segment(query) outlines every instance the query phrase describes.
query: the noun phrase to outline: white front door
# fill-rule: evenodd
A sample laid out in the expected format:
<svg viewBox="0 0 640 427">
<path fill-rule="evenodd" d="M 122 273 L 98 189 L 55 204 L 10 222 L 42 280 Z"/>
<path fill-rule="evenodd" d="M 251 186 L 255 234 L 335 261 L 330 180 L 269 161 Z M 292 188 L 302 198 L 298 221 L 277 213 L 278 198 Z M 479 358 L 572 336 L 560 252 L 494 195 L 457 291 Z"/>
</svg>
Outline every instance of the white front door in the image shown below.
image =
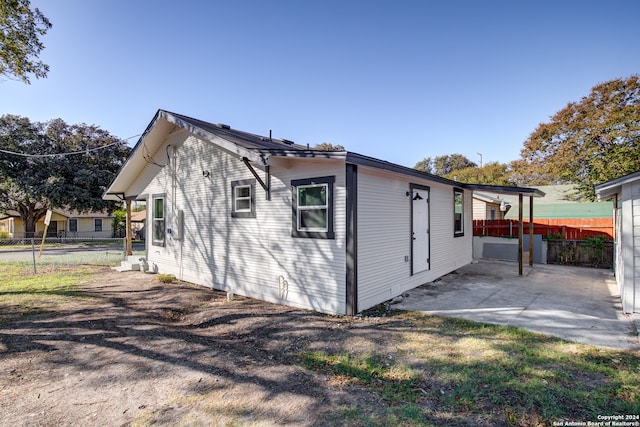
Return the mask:
<svg viewBox="0 0 640 427">
<path fill-rule="evenodd" d="M 429 269 L 429 200 L 429 189 L 413 188 L 412 191 L 412 271 L 413 274 Z"/>
</svg>

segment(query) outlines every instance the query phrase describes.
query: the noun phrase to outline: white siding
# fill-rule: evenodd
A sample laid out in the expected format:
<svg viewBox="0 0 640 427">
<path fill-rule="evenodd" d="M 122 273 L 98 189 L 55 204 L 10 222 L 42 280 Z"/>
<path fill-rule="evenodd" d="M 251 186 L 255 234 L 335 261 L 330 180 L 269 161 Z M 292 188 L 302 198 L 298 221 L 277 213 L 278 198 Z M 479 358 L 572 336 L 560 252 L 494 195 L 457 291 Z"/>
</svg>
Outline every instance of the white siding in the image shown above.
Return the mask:
<svg viewBox="0 0 640 427">
<path fill-rule="evenodd" d="M 487 211 L 487 203 L 478 199 L 473 198 L 473 220 L 480 220 L 491 219 Z"/>
<path fill-rule="evenodd" d="M 151 221 L 147 228 L 148 260 L 157 265 L 159 272 L 174 274 L 183 280 L 273 302 L 332 313 L 345 313 L 345 187 L 345 163 L 331 160 L 286 160 L 271 166 L 271 200 L 267 202 L 263 188 L 256 181 L 256 218 L 231 218 L 231 181 L 254 178 L 241 160 L 219 149 L 214 145 L 180 132 L 166 141 L 176 152 L 169 165 L 162 168 L 143 192 L 149 200 L 155 194 L 165 194 L 165 214 L 166 228 L 175 229 L 178 210 L 184 211 L 184 237 L 179 240 L 167 234 L 165 247 L 151 245 Z M 291 238 L 292 221 L 290 180 L 312 177 L 335 176 L 334 197 L 335 239 Z M 258 173 L 264 180 L 265 172 L 258 169 Z M 202 171 L 209 171 L 211 176 L 205 177 Z M 158 152 L 163 153 L 167 150 L 163 147 Z M 150 170 L 158 167 L 149 165 Z M 160 164 L 166 161 L 156 159 Z"/>
<path fill-rule="evenodd" d="M 627 313 L 640 312 L 640 182 L 634 182 L 621 185 L 621 192 L 617 194 L 618 200 L 616 214 L 616 232 L 615 273 L 622 301 L 623 312 Z"/>
<path fill-rule="evenodd" d="M 406 176 L 379 171 L 371 168 L 358 167 L 358 221 L 357 225 L 358 277 L 358 310 L 363 310 L 400 294 L 405 291 L 438 278 L 472 261 L 472 202 L 471 191 L 464 191 L 464 236 L 454 238 L 453 209 L 453 187 L 448 185 Z M 411 276 L 411 226 L 410 199 L 406 194 L 411 183 L 430 186 L 430 270 L 421 272 Z"/>
<path fill-rule="evenodd" d="M 640 312 L 640 182 L 637 181 L 629 185 L 631 186 L 631 203 L 633 215 L 633 229 L 632 233 L 633 259 L 633 278 L 632 283 L 629 284 L 631 289 L 625 290 L 626 297 L 631 299 L 630 308 L 629 312 Z"/>
</svg>

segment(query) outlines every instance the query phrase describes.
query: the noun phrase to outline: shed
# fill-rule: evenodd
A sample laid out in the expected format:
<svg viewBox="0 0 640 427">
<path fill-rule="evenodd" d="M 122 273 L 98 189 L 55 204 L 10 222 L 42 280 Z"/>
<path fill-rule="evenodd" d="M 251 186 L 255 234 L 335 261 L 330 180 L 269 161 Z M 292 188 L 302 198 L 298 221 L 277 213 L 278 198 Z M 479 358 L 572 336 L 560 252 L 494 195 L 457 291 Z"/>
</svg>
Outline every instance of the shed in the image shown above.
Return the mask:
<svg viewBox="0 0 640 427">
<path fill-rule="evenodd" d="M 349 151 L 320 151 L 288 141 L 236 130 L 227 125 L 210 123 L 159 109 L 103 198 L 111 200 L 143 200 L 147 201 L 146 261 L 159 272 L 172 274 L 183 280 L 246 296 L 327 313 L 352 315 L 451 272 L 472 261 L 472 192 L 484 187 L 474 187 Z M 518 194 L 534 194 L 534 189 L 510 187 L 506 191 Z"/>
<path fill-rule="evenodd" d="M 595 187 L 595 191 L 599 200 L 612 200 L 615 232 L 614 270 L 622 301 L 623 313 L 635 313 L 640 312 L 640 171 L 600 184 Z"/>
</svg>

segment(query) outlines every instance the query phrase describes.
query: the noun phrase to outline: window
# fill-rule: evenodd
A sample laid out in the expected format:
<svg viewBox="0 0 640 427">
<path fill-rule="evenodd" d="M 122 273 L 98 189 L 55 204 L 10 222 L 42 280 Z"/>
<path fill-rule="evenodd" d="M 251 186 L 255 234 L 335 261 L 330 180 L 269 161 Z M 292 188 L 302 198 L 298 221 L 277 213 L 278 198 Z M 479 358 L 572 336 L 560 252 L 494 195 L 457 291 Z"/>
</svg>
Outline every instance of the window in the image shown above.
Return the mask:
<svg viewBox="0 0 640 427">
<path fill-rule="evenodd" d="M 454 237 L 463 236 L 464 234 L 464 195 L 463 190 L 459 189 L 454 189 Z"/>
<path fill-rule="evenodd" d="M 165 246 L 165 229 L 164 206 L 164 195 L 159 195 L 157 196 L 152 196 L 152 244 L 156 246 Z"/>
<path fill-rule="evenodd" d="M 77 233 L 78 229 L 78 220 L 75 218 L 71 218 L 73 219 L 69 219 L 68 224 L 69 232 L 72 232 Z"/>
<path fill-rule="evenodd" d="M 102 230 L 102 219 L 100 218 L 95 218 L 94 221 L 94 231 L 97 232 L 101 232 Z"/>
<path fill-rule="evenodd" d="M 235 218 L 256 218 L 255 203 L 255 179 L 250 179 L 248 180 L 231 181 L 232 193 L 232 209 L 231 216 Z"/>
<path fill-rule="evenodd" d="M 293 198 L 292 203 L 292 237 L 298 237 L 334 239 L 333 214 L 333 189 L 335 178 L 334 176 L 317 178 L 296 180 L 291 181 Z"/>
</svg>

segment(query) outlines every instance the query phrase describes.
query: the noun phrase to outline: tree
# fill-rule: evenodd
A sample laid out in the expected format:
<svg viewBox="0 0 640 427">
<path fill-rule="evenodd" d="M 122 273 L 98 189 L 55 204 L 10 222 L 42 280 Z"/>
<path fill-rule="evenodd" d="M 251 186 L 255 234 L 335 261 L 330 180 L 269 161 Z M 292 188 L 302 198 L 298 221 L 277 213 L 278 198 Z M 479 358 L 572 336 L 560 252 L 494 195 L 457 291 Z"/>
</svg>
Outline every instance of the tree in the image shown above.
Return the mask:
<svg viewBox="0 0 640 427">
<path fill-rule="evenodd" d="M 124 235 L 126 228 L 126 208 L 121 207 L 112 211 L 113 216 L 114 216 L 112 224 L 112 230 L 117 233 L 116 236 L 120 235 Z"/>
<path fill-rule="evenodd" d="M 481 168 L 477 167 L 469 167 L 459 170 L 455 170 L 444 176 L 446 178 L 460 182 L 476 184 L 508 186 L 513 185 L 510 179 L 509 165 L 496 162 L 489 162 Z"/>
<path fill-rule="evenodd" d="M 30 75 L 40 78 L 46 77 L 50 67 L 37 59 L 44 47 L 43 43 L 40 41 L 40 37 L 45 35 L 52 25 L 48 19 L 42 14 L 38 8 L 31 10 L 29 0 L 0 0 L 0 74 L 8 78 L 20 80 L 30 85 Z"/>
<path fill-rule="evenodd" d="M 540 124 L 524 143 L 524 147 L 521 151 L 521 160 L 512 164 L 515 172 L 520 183 L 531 185 L 537 181 L 574 183 L 585 197 L 594 198 L 593 185 L 640 170 L 640 86 L 639 75 L 634 75 L 625 79 L 620 78 L 600 84 L 592 88 L 591 93 L 577 102 L 569 104 L 553 116 L 549 122 Z"/>
<path fill-rule="evenodd" d="M 46 123 L 33 123 L 27 118 L 11 115 L 5 115 L 0 118 L 0 183 L 0 211 L 17 210 L 25 224 L 25 231 L 29 237 L 35 232 L 35 223 L 45 215 L 47 209 L 60 208 L 77 210 L 81 212 L 111 210 L 117 207 L 115 203 L 102 200 L 102 195 L 126 159 L 129 150 L 124 141 L 93 125 L 69 125 L 59 118 Z"/>
<path fill-rule="evenodd" d="M 314 150 L 325 151 L 345 151 L 345 150 L 344 146 L 340 145 L 334 145 L 330 143 L 324 142 L 322 143 L 316 144 L 313 148 Z"/>
<path fill-rule="evenodd" d="M 428 173 L 433 174 L 433 159 L 430 157 L 425 157 L 424 159 L 418 162 L 414 165 L 414 169 L 424 172 Z"/>
<path fill-rule="evenodd" d="M 476 167 L 477 165 L 461 154 L 452 154 L 450 155 L 437 156 L 432 160 L 430 156 L 425 158 L 414 166 L 415 169 L 434 174 L 440 176 L 444 176 L 451 173 L 451 172 L 460 170 L 471 167 Z"/>
</svg>

